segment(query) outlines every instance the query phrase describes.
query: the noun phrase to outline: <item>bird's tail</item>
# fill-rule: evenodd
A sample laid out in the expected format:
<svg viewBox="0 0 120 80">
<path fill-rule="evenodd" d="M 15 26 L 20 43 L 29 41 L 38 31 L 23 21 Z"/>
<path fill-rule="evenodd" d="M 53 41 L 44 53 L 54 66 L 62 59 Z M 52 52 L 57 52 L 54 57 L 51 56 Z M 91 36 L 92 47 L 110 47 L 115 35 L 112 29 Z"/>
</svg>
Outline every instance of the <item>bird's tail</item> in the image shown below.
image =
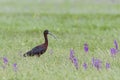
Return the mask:
<svg viewBox="0 0 120 80">
<path fill-rule="evenodd" d="M 22 55 L 25 57 L 28 55 L 26 53 Z"/>
<path fill-rule="evenodd" d="M 25 53 L 24 52 L 23 56 L 26 57 L 30 55 L 31 53 L 29 51 Z"/>
<path fill-rule="evenodd" d="M 24 57 L 30 56 L 34 56 L 34 54 L 30 51 L 26 52 L 28 53 L 23 54 Z"/>
</svg>

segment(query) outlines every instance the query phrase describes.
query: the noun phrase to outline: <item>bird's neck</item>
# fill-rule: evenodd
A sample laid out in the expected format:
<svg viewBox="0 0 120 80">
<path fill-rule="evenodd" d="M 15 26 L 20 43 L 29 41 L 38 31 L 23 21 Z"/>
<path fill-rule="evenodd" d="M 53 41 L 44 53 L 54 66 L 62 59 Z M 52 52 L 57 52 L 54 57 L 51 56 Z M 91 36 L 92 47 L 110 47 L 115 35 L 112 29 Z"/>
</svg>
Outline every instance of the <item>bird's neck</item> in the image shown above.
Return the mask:
<svg viewBox="0 0 120 80">
<path fill-rule="evenodd" d="M 45 44 L 48 45 L 48 41 L 47 34 L 44 34 Z"/>
</svg>

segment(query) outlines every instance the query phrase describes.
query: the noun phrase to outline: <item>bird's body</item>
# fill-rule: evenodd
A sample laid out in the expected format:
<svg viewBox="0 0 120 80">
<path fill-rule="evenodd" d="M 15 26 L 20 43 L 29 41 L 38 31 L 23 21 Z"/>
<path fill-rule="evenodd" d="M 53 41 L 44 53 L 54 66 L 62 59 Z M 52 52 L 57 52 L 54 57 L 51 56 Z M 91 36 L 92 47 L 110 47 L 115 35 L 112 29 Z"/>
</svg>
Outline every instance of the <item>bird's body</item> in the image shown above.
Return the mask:
<svg viewBox="0 0 120 80">
<path fill-rule="evenodd" d="M 45 43 L 41 45 L 39 45 L 35 47 L 31 50 L 24 54 L 25 58 L 27 56 L 25 55 L 30 56 L 35 56 L 35 55 L 39 57 L 41 55 L 46 52 L 47 48 L 48 44 L 47 46 Z"/>
<path fill-rule="evenodd" d="M 33 48 L 29 51 L 27 52 L 23 55 L 24 57 L 29 56 L 35 56 L 35 55 L 39 57 L 44 53 L 46 52 L 48 45 L 48 41 L 47 34 L 50 34 L 48 30 L 45 30 L 43 34 L 44 34 L 45 42 L 44 43 Z"/>
</svg>

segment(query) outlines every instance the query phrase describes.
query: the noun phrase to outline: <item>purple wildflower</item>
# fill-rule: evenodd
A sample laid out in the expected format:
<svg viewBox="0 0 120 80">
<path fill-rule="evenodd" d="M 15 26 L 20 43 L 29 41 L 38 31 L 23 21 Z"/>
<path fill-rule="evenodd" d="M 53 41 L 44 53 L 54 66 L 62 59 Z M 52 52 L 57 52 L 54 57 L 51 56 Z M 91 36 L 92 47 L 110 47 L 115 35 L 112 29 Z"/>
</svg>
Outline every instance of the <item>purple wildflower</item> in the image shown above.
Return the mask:
<svg viewBox="0 0 120 80">
<path fill-rule="evenodd" d="M 110 51 L 112 56 L 115 56 L 117 52 L 118 51 L 114 48 L 111 48 Z"/>
<path fill-rule="evenodd" d="M 92 61 L 92 65 L 96 68 L 97 68 L 98 71 L 101 67 L 101 63 L 103 63 L 98 59 L 94 59 L 93 57 Z"/>
<path fill-rule="evenodd" d="M 5 56 L 3 59 L 5 65 L 7 65 L 8 64 L 8 60 Z"/>
<path fill-rule="evenodd" d="M 110 67 L 110 63 L 106 63 L 106 69 L 109 69 Z"/>
<path fill-rule="evenodd" d="M 74 54 L 75 54 L 73 49 L 70 50 L 70 55 L 69 59 L 73 62 Z"/>
<path fill-rule="evenodd" d="M 89 49 L 88 46 L 89 45 L 85 43 L 84 46 L 84 51 L 87 53 Z"/>
<path fill-rule="evenodd" d="M 86 71 L 87 68 L 87 65 L 84 61 L 83 66 L 83 67 Z"/>
<path fill-rule="evenodd" d="M 16 73 L 17 71 L 17 63 L 14 63 L 13 65 L 13 69 Z"/>
<path fill-rule="evenodd" d="M 116 40 L 114 40 L 115 49 L 118 50 L 118 44 Z"/>
<path fill-rule="evenodd" d="M 69 58 L 72 62 L 76 68 L 77 70 L 78 68 L 78 60 L 74 55 L 75 53 L 73 49 L 71 49 L 70 52 L 70 57 Z"/>
<path fill-rule="evenodd" d="M 73 60 L 74 65 L 78 71 L 78 59 L 74 57 Z"/>
</svg>

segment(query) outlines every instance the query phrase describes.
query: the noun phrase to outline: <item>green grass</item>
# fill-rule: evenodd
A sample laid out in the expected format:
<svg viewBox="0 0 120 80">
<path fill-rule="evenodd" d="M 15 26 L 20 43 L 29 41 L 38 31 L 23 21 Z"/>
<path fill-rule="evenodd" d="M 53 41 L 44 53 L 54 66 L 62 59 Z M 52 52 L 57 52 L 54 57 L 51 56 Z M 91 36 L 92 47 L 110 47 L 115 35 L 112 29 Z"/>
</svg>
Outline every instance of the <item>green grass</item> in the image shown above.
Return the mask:
<svg viewBox="0 0 120 80">
<path fill-rule="evenodd" d="M 110 48 L 114 47 L 113 41 L 116 39 L 119 44 L 120 42 L 120 36 L 119 38 L 120 32 L 120 0 L 114 0 L 114 2 L 111 0 L 86 0 L 82 1 L 76 0 L 57 0 L 59 1 L 53 0 L 41 0 L 37 1 L 33 0 L 0 0 L 0 80 L 57 80 L 119 80 L 120 68 L 120 54 L 117 54 L 115 58 L 110 57 Z M 58 40 L 56 40 L 50 36 L 48 36 L 49 40 L 49 46 L 47 52 L 40 57 L 41 58 L 35 57 L 29 57 L 25 58 L 20 56 L 30 49 L 39 44 L 44 42 L 43 32 L 46 28 L 51 32 L 57 36 Z M 69 53 L 71 48 L 73 48 L 75 52 L 75 56 L 79 59 L 79 68 L 77 71 L 74 66 L 69 59 Z M 102 69 L 98 71 L 91 66 L 91 60 L 93 56 L 102 60 Z M 3 63 L 2 59 L 4 56 L 8 58 L 9 62 L 5 69 L 2 68 Z M 89 53 L 85 55 L 83 47 L 84 43 L 88 43 L 89 47 Z M 108 70 L 105 69 L 105 62 L 109 62 L 112 67 Z M 18 71 L 14 72 L 12 67 L 13 63 L 17 63 Z M 88 65 L 88 69 L 86 70 L 83 69 L 82 64 L 85 61 Z M 51 56 L 50 52 L 51 48 L 53 50 L 53 54 Z"/>
</svg>

